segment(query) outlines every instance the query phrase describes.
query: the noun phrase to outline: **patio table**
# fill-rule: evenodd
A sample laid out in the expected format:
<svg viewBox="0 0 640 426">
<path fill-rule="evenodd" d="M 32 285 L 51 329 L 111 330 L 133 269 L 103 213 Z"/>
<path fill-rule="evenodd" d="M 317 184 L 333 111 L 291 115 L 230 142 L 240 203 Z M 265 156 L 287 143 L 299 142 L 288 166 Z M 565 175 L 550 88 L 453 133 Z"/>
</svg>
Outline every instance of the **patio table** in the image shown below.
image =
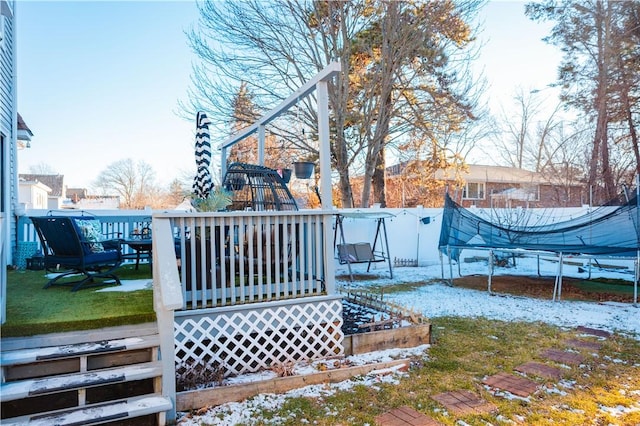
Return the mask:
<svg viewBox="0 0 640 426">
<path fill-rule="evenodd" d="M 135 269 L 138 270 L 139 266 L 140 259 L 148 259 L 151 265 L 152 259 L 152 238 L 135 238 L 133 239 L 128 239 L 122 240 L 123 250 L 123 259 L 136 259 L 136 264 Z M 125 245 L 130 247 L 134 252 L 132 253 L 124 253 L 124 247 Z"/>
</svg>

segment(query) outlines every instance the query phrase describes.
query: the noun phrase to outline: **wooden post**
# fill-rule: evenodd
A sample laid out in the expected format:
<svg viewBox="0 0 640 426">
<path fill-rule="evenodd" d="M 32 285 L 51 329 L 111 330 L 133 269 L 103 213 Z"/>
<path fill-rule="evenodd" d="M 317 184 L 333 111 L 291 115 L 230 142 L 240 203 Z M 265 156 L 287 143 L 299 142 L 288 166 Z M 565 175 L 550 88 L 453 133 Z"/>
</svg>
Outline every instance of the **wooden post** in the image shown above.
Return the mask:
<svg viewBox="0 0 640 426">
<path fill-rule="evenodd" d="M 154 232 L 152 247 L 153 259 L 153 296 L 160 340 L 160 358 L 162 365 L 162 395 L 172 401 L 172 409 L 167 412 L 166 418 L 169 423 L 175 422 L 177 416 L 176 411 L 176 386 L 174 325 L 174 310 L 183 307 L 183 300 L 181 284 L 178 275 L 172 231 L 169 219 L 161 219 L 154 216 L 152 220 Z"/>
<path fill-rule="evenodd" d="M 262 166 L 264 166 L 264 161 L 265 139 L 265 126 L 266 125 L 262 124 L 258 126 L 258 164 Z"/>
<path fill-rule="evenodd" d="M 318 131 L 319 145 L 320 179 L 321 203 L 323 209 L 332 209 L 331 166 L 329 129 L 328 102 L 328 81 L 318 81 L 317 86 Z"/>
</svg>

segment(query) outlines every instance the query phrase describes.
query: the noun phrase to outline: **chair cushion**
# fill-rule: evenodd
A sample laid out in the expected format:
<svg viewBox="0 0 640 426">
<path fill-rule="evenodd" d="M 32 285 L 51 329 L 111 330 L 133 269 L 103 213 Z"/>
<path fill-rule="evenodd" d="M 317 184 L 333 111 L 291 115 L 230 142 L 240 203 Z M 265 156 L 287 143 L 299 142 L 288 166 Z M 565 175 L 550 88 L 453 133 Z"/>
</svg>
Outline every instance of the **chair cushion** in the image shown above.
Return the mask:
<svg viewBox="0 0 640 426">
<path fill-rule="evenodd" d="M 101 265 L 114 265 L 119 263 L 120 259 L 120 254 L 116 251 L 109 250 L 99 253 L 92 253 L 81 257 L 59 256 L 54 255 L 50 256 L 45 259 L 45 264 L 50 267 L 55 267 L 59 265 L 65 268 L 70 268 L 83 270 L 88 266 L 94 267 Z"/>
<path fill-rule="evenodd" d="M 89 248 L 91 253 L 101 253 L 105 251 L 104 247 L 102 243 L 105 239 L 104 235 L 102 234 L 100 221 L 92 218 L 74 219 L 76 226 L 83 241 L 88 243 Z"/>
</svg>

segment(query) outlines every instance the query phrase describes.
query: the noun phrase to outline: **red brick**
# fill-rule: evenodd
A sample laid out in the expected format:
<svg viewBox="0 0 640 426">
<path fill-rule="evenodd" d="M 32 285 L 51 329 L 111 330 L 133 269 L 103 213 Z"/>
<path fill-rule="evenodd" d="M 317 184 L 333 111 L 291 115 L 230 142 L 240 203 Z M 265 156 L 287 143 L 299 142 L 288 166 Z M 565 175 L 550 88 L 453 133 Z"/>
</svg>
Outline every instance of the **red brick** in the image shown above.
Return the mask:
<svg viewBox="0 0 640 426">
<path fill-rule="evenodd" d="M 541 356 L 545 358 L 556 362 L 576 365 L 580 364 L 584 362 L 584 356 L 578 353 L 570 352 L 562 350 L 550 348 L 541 353 Z"/>
<path fill-rule="evenodd" d="M 472 392 L 465 390 L 459 390 L 443 393 L 431 397 L 433 399 L 443 405 L 449 411 L 457 415 L 462 415 L 474 413 L 485 413 L 494 411 L 498 408 L 493 404 L 485 401 Z"/>
<path fill-rule="evenodd" d="M 535 362 L 528 362 L 519 366 L 515 367 L 516 371 L 526 374 L 530 374 L 545 378 L 559 380 L 562 376 L 563 371 L 561 369 L 544 364 Z"/>
<path fill-rule="evenodd" d="M 605 330 L 596 329 L 588 327 L 582 326 L 577 326 L 577 331 L 581 333 L 586 334 L 592 335 L 600 337 L 610 337 L 611 333 Z"/>
<path fill-rule="evenodd" d="M 595 351 L 599 351 L 603 345 L 601 343 L 579 339 L 568 339 L 565 343 L 569 346 L 574 348 L 591 350 Z"/>
<path fill-rule="evenodd" d="M 381 426 L 441 426 L 441 423 L 407 406 L 402 406 L 380 415 L 375 418 L 376 425 Z"/>
<path fill-rule="evenodd" d="M 525 378 L 506 373 L 499 373 L 483 380 L 483 383 L 491 387 L 492 387 L 507 391 L 515 395 L 523 397 L 527 397 L 533 393 L 539 388 L 537 383 Z"/>
</svg>

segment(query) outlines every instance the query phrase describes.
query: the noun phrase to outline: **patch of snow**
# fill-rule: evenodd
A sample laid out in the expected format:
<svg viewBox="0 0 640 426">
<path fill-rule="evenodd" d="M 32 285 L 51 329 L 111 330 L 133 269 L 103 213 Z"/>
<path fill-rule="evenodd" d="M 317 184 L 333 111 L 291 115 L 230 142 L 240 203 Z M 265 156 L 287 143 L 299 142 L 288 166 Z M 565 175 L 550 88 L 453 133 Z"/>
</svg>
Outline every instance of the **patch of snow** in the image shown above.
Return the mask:
<svg viewBox="0 0 640 426">
<path fill-rule="evenodd" d="M 613 415 L 615 417 L 634 412 L 640 411 L 640 404 L 634 404 L 633 406 L 627 407 L 622 405 L 618 405 L 615 407 L 610 407 L 602 405 L 599 405 L 599 410 L 606 413 Z"/>
<path fill-rule="evenodd" d="M 337 281 L 338 286 L 363 289 L 403 283 L 430 283 L 402 293 L 385 294 L 386 300 L 419 312 L 428 318 L 444 316 L 481 317 L 504 321 L 542 322 L 565 328 L 581 326 L 620 332 L 640 340 L 640 309 L 629 304 L 562 301 L 556 301 L 507 295 L 493 296 L 489 292 L 447 286 L 441 278 L 441 266 L 439 264 L 423 267 L 394 267 L 394 279 L 388 279 L 388 270 L 379 269 L 380 275 L 366 282 Z M 274 410 L 283 405 L 287 398 L 299 396 L 321 398 L 332 394 L 338 390 L 348 390 L 359 384 L 374 387 L 382 383 L 395 383 L 402 372 L 394 371 L 357 377 L 339 383 L 307 386 L 278 395 L 270 394 L 261 394 L 240 403 L 227 403 L 210 409 L 200 415 L 186 416 L 185 412 L 178 424 L 184 426 L 194 426 L 202 424 L 223 425 L 240 423 L 251 424 L 258 417 L 263 424 L 278 424 L 284 422 L 282 418 L 263 419 L 260 414 L 262 410 Z M 411 351 L 396 349 L 349 357 L 352 366 L 423 354 L 429 345 L 424 345 Z M 496 268 L 496 274 L 538 275 L 536 259 L 518 259 L 518 268 Z M 478 262 L 460 265 L 462 275 L 486 274 L 487 263 Z M 602 276 L 612 278 L 629 279 L 629 275 L 613 271 L 602 271 L 592 270 L 592 277 Z M 557 263 L 540 261 L 540 270 L 543 275 L 554 276 L 557 270 Z M 563 265 L 563 275 L 587 278 L 588 273 L 580 273 L 570 265 Z M 499 392 L 500 397 L 529 401 L 507 392 Z M 560 381 L 559 386 L 570 389 L 575 385 L 568 381 Z M 316 369 L 310 362 L 307 370 L 300 366 L 297 374 Z M 238 384 L 247 378 L 238 377 L 228 380 Z M 352 265 L 354 274 L 365 272 L 366 268 L 358 271 L 358 265 Z M 336 275 L 348 274 L 344 268 L 337 270 Z M 328 409 L 327 415 L 339 415 L 335 410 Z M 258 376 L 254 375 L 252 380 L 260 380 Z M 507 419 L 497 419 L 508 424 Z"/>
<path fill-rule="evenodd" d="M 117 286 L 101 288 L 94 291 L 99 292 L 130 292 L 140 290 L 151 290 L 153 287 L 153 283 L 152 279 L 139 279 L 137 280 L 121 280 L 121 285 Z"/>
<path fill-rule="evenodd" d="M 516 424 L 516 422 L 508 418 L 501 414 L 499 414 L 496 416 L 496 420 L 502 423 L 511 424 Z"/>
<path fill-rule="evenodd" d="M 558 383 L 558 385 L 567 389 L 572 389 L 575 387 L 576 381 L 574 380 L 561 379 Z"/>
<path fill-rule="evenodd" d="M 558 388 L 554 386 L 550 387 L 545 387 L 544 389 L 545 393 L 550 394 L 557 394 L 562 396 L 566 396 L 567 394 L 567 392 Z"/>
</svg>

